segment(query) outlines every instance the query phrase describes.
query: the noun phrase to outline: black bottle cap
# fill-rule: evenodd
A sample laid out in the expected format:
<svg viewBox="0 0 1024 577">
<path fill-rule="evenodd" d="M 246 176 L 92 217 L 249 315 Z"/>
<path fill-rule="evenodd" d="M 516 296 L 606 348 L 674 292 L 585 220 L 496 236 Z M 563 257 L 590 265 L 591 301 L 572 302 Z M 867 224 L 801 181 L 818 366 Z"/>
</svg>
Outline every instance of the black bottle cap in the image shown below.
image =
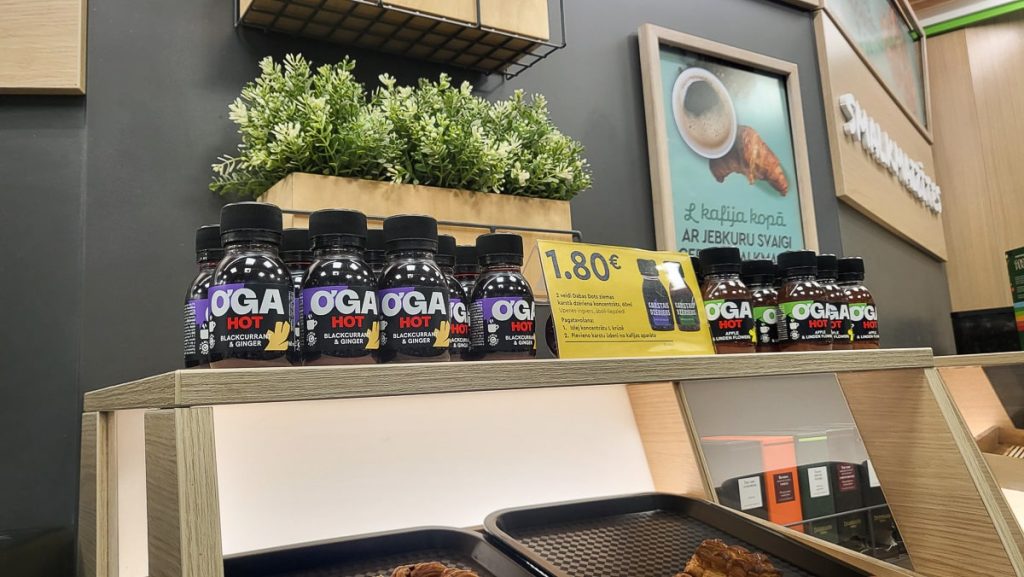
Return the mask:
<svg viewBox="0 0 1024 577">
<path fill-rule="evenodd" d="M 451 267 L 455 265 L 456 251 L 456 240 L 453 236 L 447 235 L 438 235 L 438 248 L 435 260 L 439 266 Z"/>
<path fill-rule="evenodd" d="M 702 249 L 699 254 L 702 271 L 705 276 L 715 274 L 720 274 L 739 273 L 741 269 L 741 255 L 739 249 L 735 247 L 711 247 L 713 248 Z"/>
<path fill-rule="evenodd" d="M 385 246 L 384 233 L 382 229 L 367 229 L 367 235 L 364 256 L 364 260 L 369 264 L 383 264 L 385 261 Z"/>
<path fill-rule="evenodd" d="M 455 270 L 456 274 L 475 274 L 478 270 L 478 255 L 476 246 L 470 245 L 458 245 L 455 251 L 456 259 Z"/>
<path fill-rule="evenodd" d="M 838 281 L 863 281 L 865 274 L 865 267 L 862 257 L 846 257 L 838 260 Z"/>
<path fill-rule="evenodd" d="M 255 241 L 279 244 L 282 230 L 282 212 L 278 207 L 272 204 L 248 201 L 228 204 L 222 207 L 220 217 L 221 238 L 224 245 L 235 242 Z"/>
<path fill-rule="evenodd" d="M 280 252 L 282 259 L 287 262 L 296 261 L 308 261 L 312 260 L 308 230 L 300 228 L 289 228 L 282 231 L 281 239 Z"/>
<path fill-rule="evenodd" d="M 817 273 L 817 255 L 812 251 L 789 251 L 779 254 L 777 257 L 779 272 L 783 278 L 788 278 L 796 276 L 815 276 Z"/>
<path fill-rule="evenodd" d="M 365 247 L 367 232 L 367 219 L 363 213 L 350 210 L 326 209 L 313 212 L 310 217 L 309 224 L 309 235 L 316 248 L 328 246 L 344 246 L 360 248 Z"/>
<path fill-rule="evenodd" d="M 282 230 L 281 245 L 281 252 L 288 252 L 309 251 L 310 246 L 308 230 L 300 228 L 290 228 Z"/>
<path fill-rule="evenodd" d="M 390 217 L 384 220 L 383 228 L 387 252 L 399 250 L 421 250 L 437 253 L 437 222 L 433 217 L 418 215 L 400 215 Z"/>
<path fill-rule="evenodd" d="M 743 261 L 741 267 L 741 279 L 743 283 L 749 286 L 760 285 L 773 285 L 775 277 L 776 269 L 775 263 L 770 260 L 764 259 L 758 259 Z"/>
<path fill-rule="evenodd" d="M 200 227 L 196 230 L 195 241 L 195 247 L 197 260 L 218 260 L 223 256 L 223 252 L 219 225 L 205 225 Z"/>
<path fill-rule="evenodd" d="M 695 256 L 690 256 L 695 275 L 698 280 L 698 282 L 702 282 L 703 278 L 703 274 L 701 262 L 699 258 Z"/>
<path fill-rule="evenodd" d="M 478 236 L 476 243 L 476 247 L 478 254 L 478 262 L 482 265 L 495 263 L 522 264 L 523 260 L 523 241 L 521 236 L 509 233 L 494 233 Z"/>
<path fill-rule="evenodd" d="M 838 268 L 837 266 L 838 260 L 836 256 L 831 254 L 822 254 L 817 257 L 817 278 L 821 279 L 836 280 Z"/>
<path fill-rule="evenodd" d="M 654 260 L 646 259 L 637 259 L 637 266 L 642 276 L 651 277 L 659 277 L 659 273 L 656 262 Z"/>
</svg>

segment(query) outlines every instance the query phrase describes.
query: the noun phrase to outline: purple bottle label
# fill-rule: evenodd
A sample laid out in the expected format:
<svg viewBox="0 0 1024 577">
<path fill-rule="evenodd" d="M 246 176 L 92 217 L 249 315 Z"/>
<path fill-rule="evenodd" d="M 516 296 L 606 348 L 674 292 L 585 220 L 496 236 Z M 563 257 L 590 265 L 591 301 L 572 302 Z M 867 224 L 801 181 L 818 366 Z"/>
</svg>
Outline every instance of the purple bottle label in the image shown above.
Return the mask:
<svg viewBox="0 0 1024 577">
<path fill-rule="evenodd" d="M 213 351 L 223 357 L 244 356 L 254 353 L 285 353 L 291 340 L 291 318 L 292 294 L 289 286 L 275 283 L 235 283 L 214 286 L 209 289 L 210 329 L 214 340 Z"/>
<path fill-rule="evenodd" d="M 449 313 L 449 298 L 447 289 L 439 287 L 397 287 L 378 291 L 377 295 L 381 319 L 381 347 L 397 353 L 415 356 L 436 356 L 449 348 L 451 331 Z"/>
<path fill-rule="evenodd" d="M 525 352 L 535 350 L 535 336 L 534 327 L 535 311 L 533 299 L 514 295 L 513 297 L 490 297 L 473 300 L 470 309 L 470 327 L 472 347 L 474 351 L 486 353 L 493 352 Z"/>
<path fill-rule="evenodd" d="M 303 289 L 301 295 L 302 309 L 301 328 L 304 332 L 303 350 L 309 353 L 345 357 L 355 357 L 364 356 L 379 347 L 379 312 L 375 292 L 365 287 L 351 287 L 344 285 L 336 285 Z"/>
</svg>

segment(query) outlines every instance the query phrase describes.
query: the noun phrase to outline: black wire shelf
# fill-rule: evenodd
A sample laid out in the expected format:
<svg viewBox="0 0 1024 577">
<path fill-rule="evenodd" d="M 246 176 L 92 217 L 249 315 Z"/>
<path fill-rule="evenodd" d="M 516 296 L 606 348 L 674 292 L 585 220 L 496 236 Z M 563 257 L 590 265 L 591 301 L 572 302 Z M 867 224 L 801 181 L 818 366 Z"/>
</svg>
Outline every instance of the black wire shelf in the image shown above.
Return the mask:
<svg viewBox="0 0 1024 577">
<path fill-rule="evenodd" d="M 380 0 L 240 0 L 235 4 L 236 25 L 365 48 L 418 59 L 452 65 L 486 74 L 499 74 L 508 79 L 516 76 L 566 45 L 563 0 L 549 6 L 546 29 L 554 32 L 558 39 L 535 37 L 486 25 L 482 21 L 481 0 L 475 0 L 475 21 L 455 19 L 408 8 Z"/>
</svg>

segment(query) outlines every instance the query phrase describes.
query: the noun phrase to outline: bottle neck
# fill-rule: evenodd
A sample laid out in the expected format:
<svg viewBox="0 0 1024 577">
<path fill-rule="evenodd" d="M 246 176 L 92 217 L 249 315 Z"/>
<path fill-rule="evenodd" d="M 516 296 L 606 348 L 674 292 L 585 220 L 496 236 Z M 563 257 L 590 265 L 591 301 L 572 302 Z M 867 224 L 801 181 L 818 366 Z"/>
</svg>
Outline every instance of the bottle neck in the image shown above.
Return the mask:
<svg viewBox="0 0 1024 577">
<path fill-rule="evenodd" d="M 816 281 L 816 276 L 810 273 L 804 274 L 799 274 L 789 275 L 784 278 L 784 283 L 807 282 L 811 282 Z"/>
<path fill-rule="evenodd" d="M 717 272 L 713 273 L 709 273 L 704 276 L 705 280 L 710 281 L 718 282 L 723 281 L 738 281 L 740 277 L 738 272 Z"/>
<path fill-rule="evenodd" d="M 863 283 L 863 278 L 842 278 L 838 280 L 838 284 L 842 286 L 850 286 L 859 285 Z"/>
<path fill-rule="evenodd" d="M 750 280 L 749 282 L 745 282 L 745 284 L 749 289 L 756 290 L 761 290 L 774 289 L 774 285 L 766 280 Z"/>
<path fill-rule="evenodd" d="M 440 265 L 439 267 L 443 274 L 454 277 L 455 275 L 454 266 L 448 265 Z"/>
<path fill-rule="evenodd" d="M 400 249 L 387 252 L 387 257 L 389 262 L 401 260 L 410 260 L 414 259 L 423 260 L 433 260 L 436 254 L 432 251 L 420 249 Z"/>
<path fill-rule="evenodd" d="M 279 252 L 279 245 L 270 242 L 260 241 L 247 240 L 228 243 L 225 247 L 226 254 L 237 254 L 253 252 L 265 252 L 270 253 L 276 256 Z"/>
<path fill-rule="evenodd" d="M 211 272 L 217 268 L 218 262 L 217 260 L 201 260 L 197 262 L 198 266 L 198 270 L 201 272 Z"/>
<path fill-rule="evenodd" d="M 820 276 L 816 278 L 820 284 L 837 284 L 836 276 Z"/>
<path fill-rule="evenodd" d="M 310 261 L 298 260 L 290 260 L 285 262 L 286 266 L 290 272 L 299 272 L 304 271 L 308 269 L 311 263 Z"/>
<path fill-rule="evenodd" d="M 521 272 L 521 266 L 520 264 L 505 262 L 491 262 L 485 264 L 482 268 L 483 272 Z"/>
<path fill-rule="evenodd" d="M 331 245 L 327 246 L 318 246 L 314 248 L 313 254 L 315 259 L 340 258 L 357 258 L 361 259 L 363 256 L 363 251 L 356 247 L 352 246 Z"/>
</svg>

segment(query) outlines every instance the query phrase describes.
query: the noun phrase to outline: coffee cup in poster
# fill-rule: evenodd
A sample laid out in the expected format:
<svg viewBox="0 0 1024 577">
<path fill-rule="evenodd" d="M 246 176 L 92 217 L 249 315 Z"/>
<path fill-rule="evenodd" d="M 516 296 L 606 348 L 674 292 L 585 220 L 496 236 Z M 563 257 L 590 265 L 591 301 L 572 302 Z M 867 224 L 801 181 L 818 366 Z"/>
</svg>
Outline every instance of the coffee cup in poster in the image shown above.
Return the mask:
<svg viewBox="0 0 1024 577">
<path fill-rule="evenodd" d="M 677 128 L 681 137 L 694 152 L 708 159 L 722 158 L 733 148 L 737 133 L 737 123 L 734 105 L 724 84 L 711 71 L 698 67 L 693 67 L 682 71 L 676 79 L 672 93 L 672 108 Z"/>
</svg>

